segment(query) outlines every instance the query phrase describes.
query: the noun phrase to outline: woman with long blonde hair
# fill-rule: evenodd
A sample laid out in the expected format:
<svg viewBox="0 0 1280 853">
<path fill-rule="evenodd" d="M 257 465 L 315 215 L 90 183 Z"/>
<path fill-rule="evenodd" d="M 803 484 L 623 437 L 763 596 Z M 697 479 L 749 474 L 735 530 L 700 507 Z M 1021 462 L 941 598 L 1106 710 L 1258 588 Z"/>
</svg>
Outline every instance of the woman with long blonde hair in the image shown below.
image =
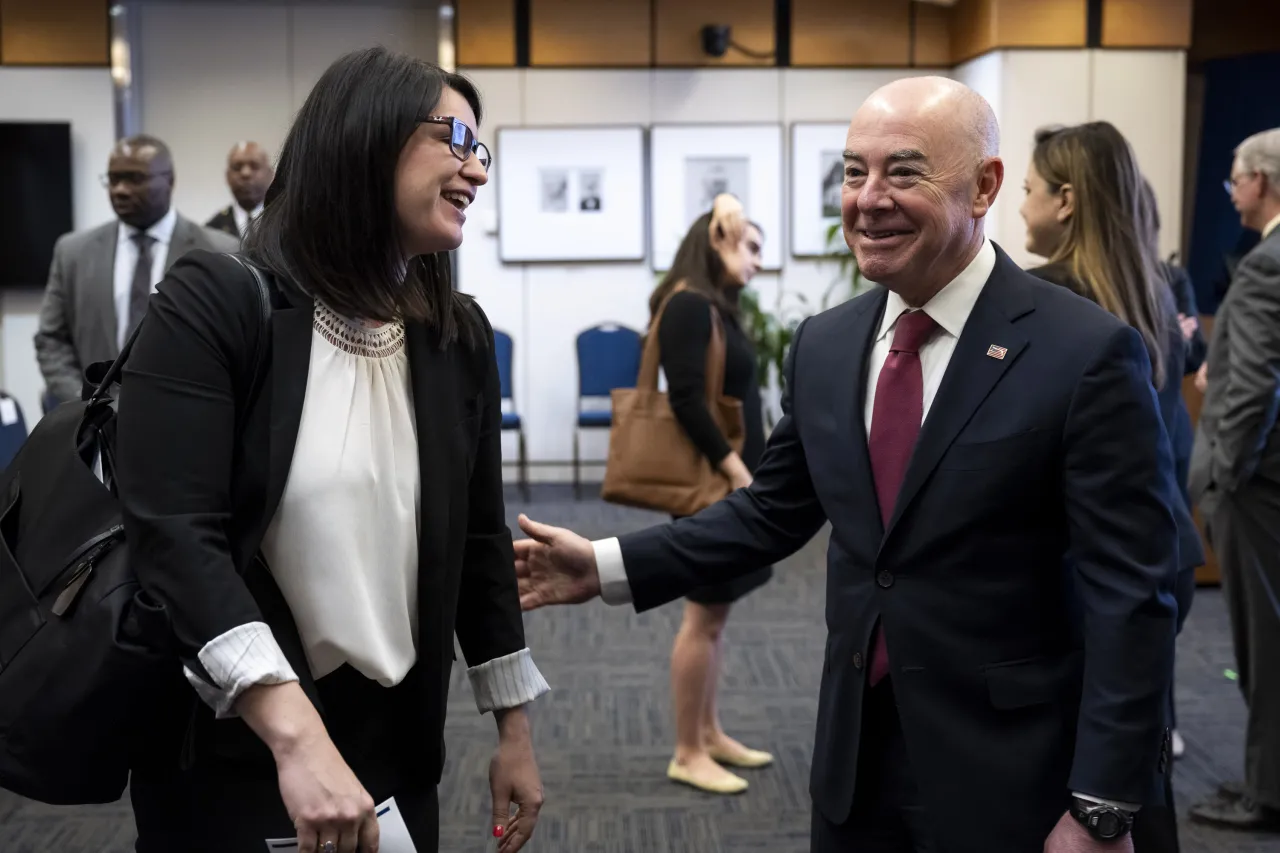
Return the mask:
<svg viewBox="0 0 1280 853">
<path fill-rule="evenodd" d="M 1152 377 L 1166 431 L 1174 430 L 1180 410 L 1180 386 L 1188 345 L 1178 321 L 1176 304 L 1159 258 L 1156 240 L 1158 227 L 1145 182 L 1128 141 L 1108 122 L 1092 122 L 1071 127 L 1058 127 L 1039 130 L 1024 185 L 1025 198 L 1020 211 L 1027 225 L 1027 250 L 1048 259 L 1049 263 L 1027 271 L 1041 278 L 1063 286 L 1092 301 L 1132 326 L 1141 335 L 1151 357 Z M 1137 813 L 1132 836 L 1137 853 L 1174 853 L 1178 850 L 1176 817 L 1170 789 L 1168 807 L 1146 806 Z M 1188 509 L 1178 491 L 1171 506 L 1178 528 L 1180 554 L 1178 588 L 1193 586 L 1194 569 L 1204 562 L 1203 550 Z M 1189 604 L 1189 596 L 1179 595 L 1180 620 Z M 1172 696 L 1168 699 L 1172 719 Z"/>
</svg>

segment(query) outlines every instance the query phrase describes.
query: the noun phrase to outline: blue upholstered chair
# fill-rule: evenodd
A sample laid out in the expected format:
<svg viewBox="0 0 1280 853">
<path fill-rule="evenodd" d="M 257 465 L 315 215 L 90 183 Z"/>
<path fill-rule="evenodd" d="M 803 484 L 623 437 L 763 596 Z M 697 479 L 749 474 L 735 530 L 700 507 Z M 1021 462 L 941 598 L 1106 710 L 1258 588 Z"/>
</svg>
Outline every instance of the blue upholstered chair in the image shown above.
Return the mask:
<svg viewBox="0 0 1280 853">
<path fill-rule="evenodd" d="M 595 326 L 580 333 L 576 341 L 579 387 L 573 445 L 573 479 L 575 494 L 579 491 L 581 463 L 579 437 L 582 429 L 608 429 L 612 426 L 610 408 L 583 409 L 583 400 L 589 398 L 609 398 L 613 388 L 634 387 L 637 380 L 642 350 L 641 334 L 635 330 L 618 324 L 607 323 Z"/>
<path fill-rule="evenodd" d="M 5 470 L 24 443 L 28 435 L 28 430 L 22 410 L 17 400 L 4 392 L 0 392 L 0 428 L 0 471 Z"/>
<path fill-rule="evenodd" d="M 494 329 L 495 355 L 498 368 L 503 409 L 501 423 L 501 431 L 516 431 L 518 439 L 518 481 L 523 499 L 527 501 L 529 497 L 525 435 L 523 431 L 522 418 L 516 410 L 514 402 L 512 374 L 513 366 L 513 341 L 510 334 Z"/>
</svg>

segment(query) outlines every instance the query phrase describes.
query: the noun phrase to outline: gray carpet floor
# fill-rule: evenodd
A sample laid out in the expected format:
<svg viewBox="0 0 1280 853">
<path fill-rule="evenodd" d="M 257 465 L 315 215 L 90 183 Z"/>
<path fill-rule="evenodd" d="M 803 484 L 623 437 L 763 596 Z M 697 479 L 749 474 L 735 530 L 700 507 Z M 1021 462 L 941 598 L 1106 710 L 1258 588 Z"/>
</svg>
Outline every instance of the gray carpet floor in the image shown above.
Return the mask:
<svg viewBox="0 0 1280 853">
<path fill-rule="evenodd" d="M 528 642 L 554 690 L 537 704 L 533 724 L 547 802 L 530 853 L 801 853 L 808 850 L 809 800 L 807 782 L 824 636 L 822 620 L 825 537 L 824 533 L 781 567 L 774 581 L 736 606 L 728 628 L 720 713 L 726 730 L 749 745 L 774 752 L 776 765 L 748 773 L 751 789 L 736 798 L 716 797 L 674 785 L 664 778 L 674 736 L 669 708 L 668 655 L 681 611 L 677 603 L 643 615 L 594 603 L 574 609 L 558 608 L 527 615 Z M 1233 664 L 1225 611 L 1217 590 L 1201 590 L 1180 642 L 1177 677 L 1180 727 L 1188 742 L 1187 755 L 1175 765 L 1175 789 L 1181 810 L 1213 789 L 1219 780 L 1241 776 L 1244 710 L 1237 690 L 1223 673 Z M 487 765 L 495 741 L 492 719 L 477 715 L 463 670 L 455 670 L 448 726 L 449 761 L 441 788 L 442 850 L 460 853 L 491 851 Z M 133 822 L 126 804 L 67 810 L 26 802 L 0 791 L 0 853 L 125 853 L 132 850 Z M 612 507 L 590 498 L 575 502 L 564 487 L 537 487 L 528 505 L 513 491 L 508 498 L 513 529 L 517 511 L 595 537 L 636 529 L 662 518 L 651 514 Z M 1183 853 L 1280 853 L 1280 837 L 1216 831 L 1182 821 Z"/>
</svg>

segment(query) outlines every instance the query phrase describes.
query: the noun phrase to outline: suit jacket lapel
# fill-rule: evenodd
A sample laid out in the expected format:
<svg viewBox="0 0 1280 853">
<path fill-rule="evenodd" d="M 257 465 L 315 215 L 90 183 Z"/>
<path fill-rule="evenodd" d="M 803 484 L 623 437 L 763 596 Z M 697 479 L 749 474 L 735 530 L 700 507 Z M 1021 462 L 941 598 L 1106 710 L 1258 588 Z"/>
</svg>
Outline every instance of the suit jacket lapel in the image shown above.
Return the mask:
<svg viewBox="0 0 1280 853">
<path fill-rule="evenodd" d="M 270 411 L 269 466 L 265 507 L 267 519 L 274 516 L 284 491 L 294 454 L 307 386 L 313 327 L 314 301 L 280 282 L 280 289 L 288 298 L 289 306 L 274 310 L 272 315 Z"/>
<path fill-rule="evenodd" d="M 456 446 L 451 431 L 459 419 L 456 403 L 457 397 L 451 365 L 452 350 L 441 350 L 434 334 L 420 323 L 409 323 L 406 328 L 406 348 L 410 369 L 418 449 L 420 480 L 419 582 L 420 600 L 420 625 L 429 624 L 424 620 L 437 599 L 434 595 L 434 571 L 445 565 L 448 554 L 450 519 L 454 467 L 461 462 L 452 451 Z"/>
<path fill-rule="evenodd" d="M 110 344 L 103 352 L 110 352 L 113 358 L 119 353 L 118 324 L 115 297 L 115 269 L 118 240 L 118 224 L 112 223 L 102 227 L 94 237 L 89 256 L 96 265 L 85 283 L 98 302 L 97 320 L 100 332 Z"/>
<path fill-rule="evenodd" d="M 876 499 L 868 447 L 868 437 L 864 412 L 868 389 L 869 366 L 868 362 L 887 299 L 887 291 L 882 290 L 875 297 L 863 300 L 862 310 L 855 316 L 851 327 L 839 343 L 845 349 L 835 363 L 857 365 L 856 377 L 853 382 L 840 382 L 835 401 L 840 424 L 848 424 L 849 434 L 852 438 L 851 479 L 857 494 L 870 496 L 869 502 L 859 501 L 859 506 L 868 506 L 867 521 L 879 534 L 883 527 Z"/>
<path fill-rule="evenodd" d="M 1016 281 L 1017 267 L 1001 252 L 994 270 L 978 299 L 965 325 L 924 422 L 904 478 L 886 534 L 887 539 L 944 454 L 994 387 L 1010 368 L 1027 345 L 1027 338 L 1015 328 L 1013 320 L 1035 309 L 1030 293 Z M 1005 352 L 1000 358 L 987 354 L 992 346 L 1004 348 Z"/>
<path fill-rule="evenodd" d="M 166 271 L 171 268 L 176 261 L 189 251 L 198 247 L 196 226 L 181 217 L 177 217 L 174 228 L 168 248 L 165 263 Z"/>
</svg>

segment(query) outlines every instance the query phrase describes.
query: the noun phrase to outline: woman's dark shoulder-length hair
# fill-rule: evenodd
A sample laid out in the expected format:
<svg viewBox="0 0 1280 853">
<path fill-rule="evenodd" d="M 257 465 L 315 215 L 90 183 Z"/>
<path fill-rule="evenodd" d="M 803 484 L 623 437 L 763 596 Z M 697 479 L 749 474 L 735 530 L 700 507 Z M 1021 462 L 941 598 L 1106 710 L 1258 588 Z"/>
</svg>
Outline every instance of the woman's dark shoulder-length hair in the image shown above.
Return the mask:
<svg viewBox="0 0 1280 853">
<path fill-rule="evenodd" d="M 245 249 L 249 257 L 345 316 L 385 322 L 399 320 L 423 322 L 436 334 L 442 346 L 460 338 L 472 344 L 482 332 L 470 300 L 453 290 L 450 258 L 444 252 L 407 261 L 401 243 L 395 196 L 397 166 L 400 152 L 423 118 L 431 112 L 447 87 L 465 97 L 480 122 L 482 112 L 478 91 L 469 81 L 428 62 L 378 47 L 345 54 L 329 67 L 311 91 L 286 137 L 263 211 L 247 236 Z"/>
</svg>

